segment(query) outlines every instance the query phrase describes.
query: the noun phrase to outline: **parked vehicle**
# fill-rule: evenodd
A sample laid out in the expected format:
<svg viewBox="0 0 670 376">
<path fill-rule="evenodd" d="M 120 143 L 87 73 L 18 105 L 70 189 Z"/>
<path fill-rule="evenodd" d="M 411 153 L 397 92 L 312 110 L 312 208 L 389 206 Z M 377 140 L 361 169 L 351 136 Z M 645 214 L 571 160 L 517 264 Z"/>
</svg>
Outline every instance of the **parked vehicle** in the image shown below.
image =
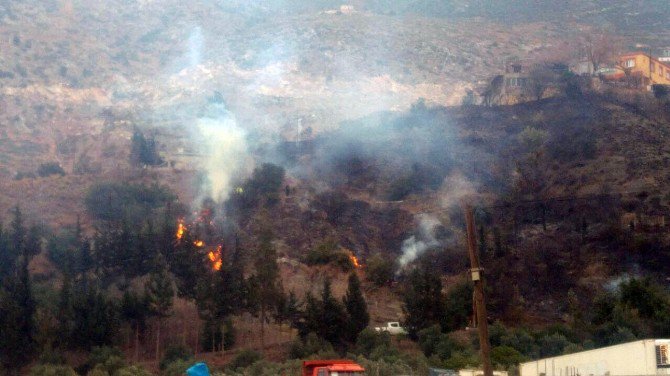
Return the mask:
<svg viewBox="0 0 670 376">
<path fill-rule="evenodd" d="M 302 376 L 365 376 L 365 369 L 358 364 L 350 360 L 344 359 L 340 359 L 338 360 L 317 360 L 303 361 L 302 372 Z"/>
<path fill-rule="evenodd" d="M 376 332 L 387 332 L 391 334 L 392 335 L 407 334 L 407 331 L 402 327 L 401 327 L 399 322 L 387 322 L 385 326 L 379 327 L 375 327 Z"/>
</svg>

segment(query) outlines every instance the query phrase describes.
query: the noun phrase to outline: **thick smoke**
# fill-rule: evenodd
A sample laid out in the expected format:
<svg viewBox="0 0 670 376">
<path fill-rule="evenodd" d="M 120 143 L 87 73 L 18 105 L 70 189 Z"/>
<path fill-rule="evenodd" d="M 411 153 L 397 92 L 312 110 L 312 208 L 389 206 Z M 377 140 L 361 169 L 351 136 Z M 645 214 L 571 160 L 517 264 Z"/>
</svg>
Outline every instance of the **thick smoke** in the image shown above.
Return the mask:
<svg viewBox="0 0 670 376">
<path fill-rule="evenodd" d="M 444 208 L 450 208 L 457 205 L 461 205 L 466 201 L 474 197 L 477 191 L 476 190 L 475 184 L 459 171 L 455 171 L 445 178 L 440 189 L 440 205 Z"/>
<path fill-rule="evenodd" d="M 436 237 L 436 230 L 441 224 L 439 220 L 430 214 L 420 214 L 416 216 L 417 229 L 416 234 L 403 241 L 401 250 L 402 254 L 398 260 L 399 265 L 401 269 L 414 260 L 427 250 L 439 247 L 441 243 Z"/>
<path fill-rule="evenodd" d="M 196 26 L 191 32 L 188 39 L 188 51 L 189 67 L 193 68 L 201 64 L 202 60 L 202 54 L 204 46 L 204 41 L 201 26 Z"/>
<path fill-rule="evenodd" d="M 219 203 L 227 200 L 235 182 L 246 177 L 253 168 L 253 160 L 248 151 L 246 131 L 239 126 L 233 114 L 227 111 L 223 103 L 214 103 L 210 105 L 210 110 L 208 115 L 197 120 L 197 126 L 202 138 L 202 148 L 205 155 L 205 159 L 202 166 L 206 175 L 206 185 L 203 192 Z"/>
</svg>

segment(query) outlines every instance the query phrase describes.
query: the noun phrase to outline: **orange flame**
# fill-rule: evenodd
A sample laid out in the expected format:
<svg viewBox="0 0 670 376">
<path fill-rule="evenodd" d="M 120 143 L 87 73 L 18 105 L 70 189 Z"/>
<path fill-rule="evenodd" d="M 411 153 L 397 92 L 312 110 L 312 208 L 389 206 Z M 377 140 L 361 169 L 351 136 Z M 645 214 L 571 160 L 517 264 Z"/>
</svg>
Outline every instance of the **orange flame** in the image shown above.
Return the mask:
<svg viewBox="0 0 670 376">
<path fill-rule="evenodd" d="M 197 247 L 202 247 L 204 246 L 204 242 L 202 240 L 198 240 L 194 242 L 194 245 Z"/>
<path fill-rule="evenodd" d="M 184 234 L 186 227 L 183 222 L 183 219 L 179 219 L 178 228 L 176 234 L 176 238 L 179 240 L 181 240 Z"/>
<path fill-rule="evenodd" d="M 219 245 L 216 250 L 208 252 L 208 256 L 209 260 L 213 263 L 213 269 L 217 271 L 221 269 L 222 265 L 222 247 L 223 246 Z"/>
<path fill-rule="evenodd" d="M 351 252 L 349 252 L 349 258 L 351 263 L 353 267 L 357 269 L 362 267 L 362 266 L 359 262 L 357 257 Z"/>
</svg>

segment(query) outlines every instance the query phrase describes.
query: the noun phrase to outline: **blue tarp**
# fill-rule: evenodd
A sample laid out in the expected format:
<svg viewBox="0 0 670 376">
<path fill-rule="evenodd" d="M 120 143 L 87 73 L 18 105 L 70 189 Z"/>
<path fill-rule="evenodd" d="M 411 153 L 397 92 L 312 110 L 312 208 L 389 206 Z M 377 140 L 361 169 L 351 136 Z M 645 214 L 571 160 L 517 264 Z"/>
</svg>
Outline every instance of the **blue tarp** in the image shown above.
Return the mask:
<svg viewBox="0 0 670 376">
<path fill-rule="evenodd" d="M 210 376 L 209 370 L 206 364 L 201 362 L 202 363 L 197 363 L 188 369 L 187 370 L 186 372 L 188 376 Z"/>
</svg>

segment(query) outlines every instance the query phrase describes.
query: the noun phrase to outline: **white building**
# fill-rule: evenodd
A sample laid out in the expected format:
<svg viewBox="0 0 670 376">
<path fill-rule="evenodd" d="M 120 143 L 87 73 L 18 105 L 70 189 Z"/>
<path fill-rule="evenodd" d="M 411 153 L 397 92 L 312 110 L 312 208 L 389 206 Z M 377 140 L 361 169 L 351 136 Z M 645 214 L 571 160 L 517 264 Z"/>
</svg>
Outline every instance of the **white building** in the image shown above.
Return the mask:
<svg viewBox="0 0 670 376">
<path fill-rule="evenodd" d="M 520 376 L 631 376 L 654 375 L 670 375 L 670 339 L 647 339 L 586 351 L 527 362 L 520 364 Z"/>
<path fill-rule="evenodd" d="M 670 62 L 670 47 L 667 47 L 663 49 L 661 54 L 658 58 L 659 61 L 664 62 Z"/>
</svg>

